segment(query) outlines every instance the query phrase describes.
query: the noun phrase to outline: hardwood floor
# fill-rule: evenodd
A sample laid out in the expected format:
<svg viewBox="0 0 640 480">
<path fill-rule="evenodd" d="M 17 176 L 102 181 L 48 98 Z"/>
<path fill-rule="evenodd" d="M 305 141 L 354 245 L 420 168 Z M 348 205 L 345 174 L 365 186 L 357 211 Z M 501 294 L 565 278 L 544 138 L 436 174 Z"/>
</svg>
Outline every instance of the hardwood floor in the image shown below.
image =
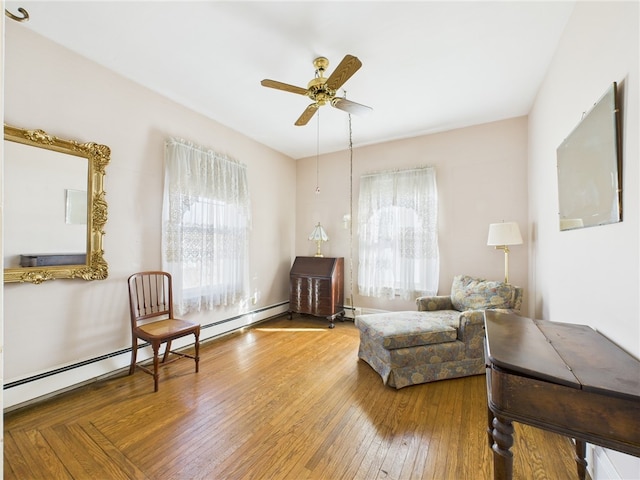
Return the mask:
<svg viewBox="0 0 640 480">
<path fill-rule="evenodd" d="M 227 337 L 202 344 L 200 370 L 196 375 L 192 360 L 181 360 L 163 368 L 158 393 L 153 393 L 153 378 L 138 370 L 134 375 L 112 378 L 4 415 L 4 479 L 388 479 L 479 480 L 492 478 L 492 457 L 486 438 L 486 391 L 484 375 L 395 389 L 384 387 L 380 378 L 367 364 L 357 359 L 358 333 L 352 322 L 338 322 L 333 330 L 322 319 L 295 316 L 293 321 L 281 316 Z M 570 440 L 516 423 L 514 451 L 514 479 L 577 479 Z"/>
</svg>

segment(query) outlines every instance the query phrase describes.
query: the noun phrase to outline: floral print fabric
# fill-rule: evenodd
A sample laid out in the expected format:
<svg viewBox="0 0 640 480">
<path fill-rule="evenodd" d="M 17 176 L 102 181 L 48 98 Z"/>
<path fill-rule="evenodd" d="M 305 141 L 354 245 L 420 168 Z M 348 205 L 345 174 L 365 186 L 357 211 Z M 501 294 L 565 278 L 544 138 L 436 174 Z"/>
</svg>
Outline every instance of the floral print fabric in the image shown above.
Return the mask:
<svg viewBox="0 0 640 480">
<path fill-rule="evenodd" d="M 452 286 L 451 300 L 454 309 L 461 311 L 468 310 L 474 310 L 492 308 L 512 308 L 516 293 L 516 289 L 513 285 L 502 282 L 479 279 L 468 276 L 459 275 L 454 278 Z"/>
<path fill-rule="evenodd" d="M 493 282 L 466 276 L 458 276 L 454 279 L 451 296 L 422 297 L 417 299 L 418 311 L 388 312 L 356 316 L 355 323 L 360 331 L 359 357 L 370 365 L 382 377 L 384 384 L 397 388 L 423 383 L 484 373 L 484 310 L 488 308 L 518 312 L 522 302 L 522 289 L 500 282 Z"/>
</svg>

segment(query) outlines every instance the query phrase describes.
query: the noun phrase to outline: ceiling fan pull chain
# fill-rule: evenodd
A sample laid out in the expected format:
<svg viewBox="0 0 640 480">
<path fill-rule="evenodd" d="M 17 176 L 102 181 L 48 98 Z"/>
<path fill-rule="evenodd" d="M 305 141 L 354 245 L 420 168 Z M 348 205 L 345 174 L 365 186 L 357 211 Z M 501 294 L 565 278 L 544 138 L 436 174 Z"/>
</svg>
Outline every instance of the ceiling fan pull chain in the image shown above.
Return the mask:
<svg viewBox="0 0 640 480">
<path fill-rule="evenodd" d="M 353 314 L 355 319 L 355 312 L 353 294 L 353 151 L 352 128 L 351 114 L 348 112 L 349 142 L 350 166 L 350 201 L 349 224 L 349 247 L 350 253 L 349 252 L 350 285 L 350 302 Z M 345 97 L 346 99 L 346 91 L 343 90 Z"/>
<path fill-rule="evenodd" d="M 318 110 L 317 119 L 317 140 L 316 163 L 316 188 L 315 192 L 318 196 L 320 192 L 319 181 L 319 162 L 320 140 L 320 113 Z"/>
</svg>

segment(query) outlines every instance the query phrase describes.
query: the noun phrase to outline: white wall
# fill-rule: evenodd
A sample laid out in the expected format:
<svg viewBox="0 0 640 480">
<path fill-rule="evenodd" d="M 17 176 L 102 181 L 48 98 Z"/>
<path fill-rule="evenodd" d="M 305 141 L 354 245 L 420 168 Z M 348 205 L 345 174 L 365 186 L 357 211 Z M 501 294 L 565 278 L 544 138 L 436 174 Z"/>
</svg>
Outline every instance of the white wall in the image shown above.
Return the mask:
<svg viewBox="0 0 640 480">
<path fill-rule="evenodd" d="M 357 307 L 391 310 L 415 310 L 415 302 L 396 299 L 391 301 L 358 296 L 356 283 L 358 251 L 357 234 L 357 204 L 360 177 L 363 173 L 428 165 L 435 165 L 439 199 L 440 294 L 449 294 L 453 277 L 458 274 L 467 274 L 498 280 L 504 279 L 504 253 L 486 245 L 489 224 L 504 221 L 518 221 L 524 238 L 528 237 L 527 220 L 527 118 L 512 119 L 429 135 L 355 148 L 353 154 L 353 245 L 350 244 L 350 230 L 343 228 L 343 215 L 350 213 L 350 182 L 351 172 L 349 151 L 297 160 L 297 206 L 296 255 L 314 255 L 316 243 L 306 240 L 314 226 L 319 220 L 326 229 L 330 240 L 322 246 L 324 256 L 345 256 L 346 297 L 351 295 L 349 259 L 352 250 L 354 270 L 353 304 Z M 511 283 L 524 287 L 526 299 L 528 252 L 526 244 L 511 248 L 509 278 Z M 358 129 L 367 127 L 354 117 L 353 126 L 354 144 L 357 144 Z M 321 194 L 315 194 L 317 171 Z M 348 132 L 345 127 L 345 144 L 348 145 Z"/>
<path fill-rule="evenodd" d="M 294 252 L 295 191 L 277 186 L 295 184 L 296 168 L 293 160 L 115 74 L 39 36 L 15 21 L 5 24 L 5 122 L 18 127 L 43 130 L 62 138 L 108 145 L 111 149 L 111 161 L 106 170 L 105 187 L 109 208 L 104 243 L 105 258 L 109 265 L 109 278 L 103 281 L 57 280 L 40 284 L 4 284 L 5 384 L 128 348 L 131 344 L 126 279 L 134 271 L 159 268 L 161 263 L 160 247 L 164 141 L 169 136 L 181 137 L 224 153 L 246 164 L 252 204 L 252 232 L 250 250 L 250 285 L 252 297 L 242 306 L 191 316 L 204 326 L 230 319 L 227 323 L 204 328 L 203 339 L 287 309 L 288 295 L 288 274 Z M 125 353 L 85 367 L 5 390 L 3 406 L 8 407 L 45 393 L 110 372 L 127 364 L 129 355 Z"/>
<path fill-rule="evenodd" d="M 4 383 L 4 336 L 3 329 L 0 328 L 0 382 Z M 0 21 L 0 65 L 4 71 L 4 23 Z M 0 230 L 5 231 L 2 225 L 4 209 L 4 188 L 3 181 L 0 180 Z M 4 146 L 0 143 L 0 178 L 4 178 Z M 4 76 L 0 74 L 0 104 L 4 105 Z M 2 310 L 4 291 L 0 288 L 0 326 L 1 328 L 3 321 L 3 315 Z M 3 416 L 0 420 L 0 441 L 3 445 L 4 437 Z M 3 258 L 3 235 L 0 235 L 0 258 Z M 0 477 L 3 477 L 3 465 L 0 465 Z M 4 120 L 4 112 L 0 110 L 0 119 Z M 3 405 L 2 396 L 0 393 L 0 405 Z M 4 1 L 0 1 L 0 6 L 4 7 Z"/>
<path fill-rule="evenodd" d="M 639 47 L 639 2 L 578 2 L 562 38 L 531 112 L 529 122 L 529 194 L 531 264 L 530 269 L 531 315 L 550 320 L 591 325 L 635 356 L 640 357 L 640 261 L 639 222 L 640 189 L 638 121 L 640 83 L 638 69 Z M 561 232 L 558 228 L 558 206 L 556 160 L 556 149 L 577 124 L 583 115 L 614 81 L 618 83 L 622 94 L 623 188 L 623 223 Z M 596 448 L 591 466 L 593 479 L 615 478 L 609 470 L 612 466 L 619 478 L 640 479 L 640 459 Z"/>
</svg>

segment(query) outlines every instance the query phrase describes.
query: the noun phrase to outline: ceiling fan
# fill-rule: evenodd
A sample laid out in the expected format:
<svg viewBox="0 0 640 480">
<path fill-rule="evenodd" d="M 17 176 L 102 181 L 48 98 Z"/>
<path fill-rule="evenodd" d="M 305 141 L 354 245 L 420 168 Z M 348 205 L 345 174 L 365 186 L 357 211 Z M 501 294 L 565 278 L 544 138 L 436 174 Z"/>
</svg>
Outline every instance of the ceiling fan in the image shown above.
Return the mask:
<svg viewBox="0 0 640 480">
<path fill-rule="evenodd" d="M 370 112 L 373 108 L 348 100 L 344 97 L 336 97 L 336 91 L 363 65 L 357 57 L 347 54 L 329 77 L 324 77 L 324 73 L 329 65 L 328 59 L 324 57 L 318 57 L 313 62 L 315 69 L 315 77 L 308 84 L 307 89 L 272 80 L 264 79 L 260 85 L 310 97 L 314 102 L 307 107 L 295 123 L 296 127 L 306 125 L 320 107 L 328 103 L 332 106 L 348 113 L 362 115 Z"/>
</svg>

